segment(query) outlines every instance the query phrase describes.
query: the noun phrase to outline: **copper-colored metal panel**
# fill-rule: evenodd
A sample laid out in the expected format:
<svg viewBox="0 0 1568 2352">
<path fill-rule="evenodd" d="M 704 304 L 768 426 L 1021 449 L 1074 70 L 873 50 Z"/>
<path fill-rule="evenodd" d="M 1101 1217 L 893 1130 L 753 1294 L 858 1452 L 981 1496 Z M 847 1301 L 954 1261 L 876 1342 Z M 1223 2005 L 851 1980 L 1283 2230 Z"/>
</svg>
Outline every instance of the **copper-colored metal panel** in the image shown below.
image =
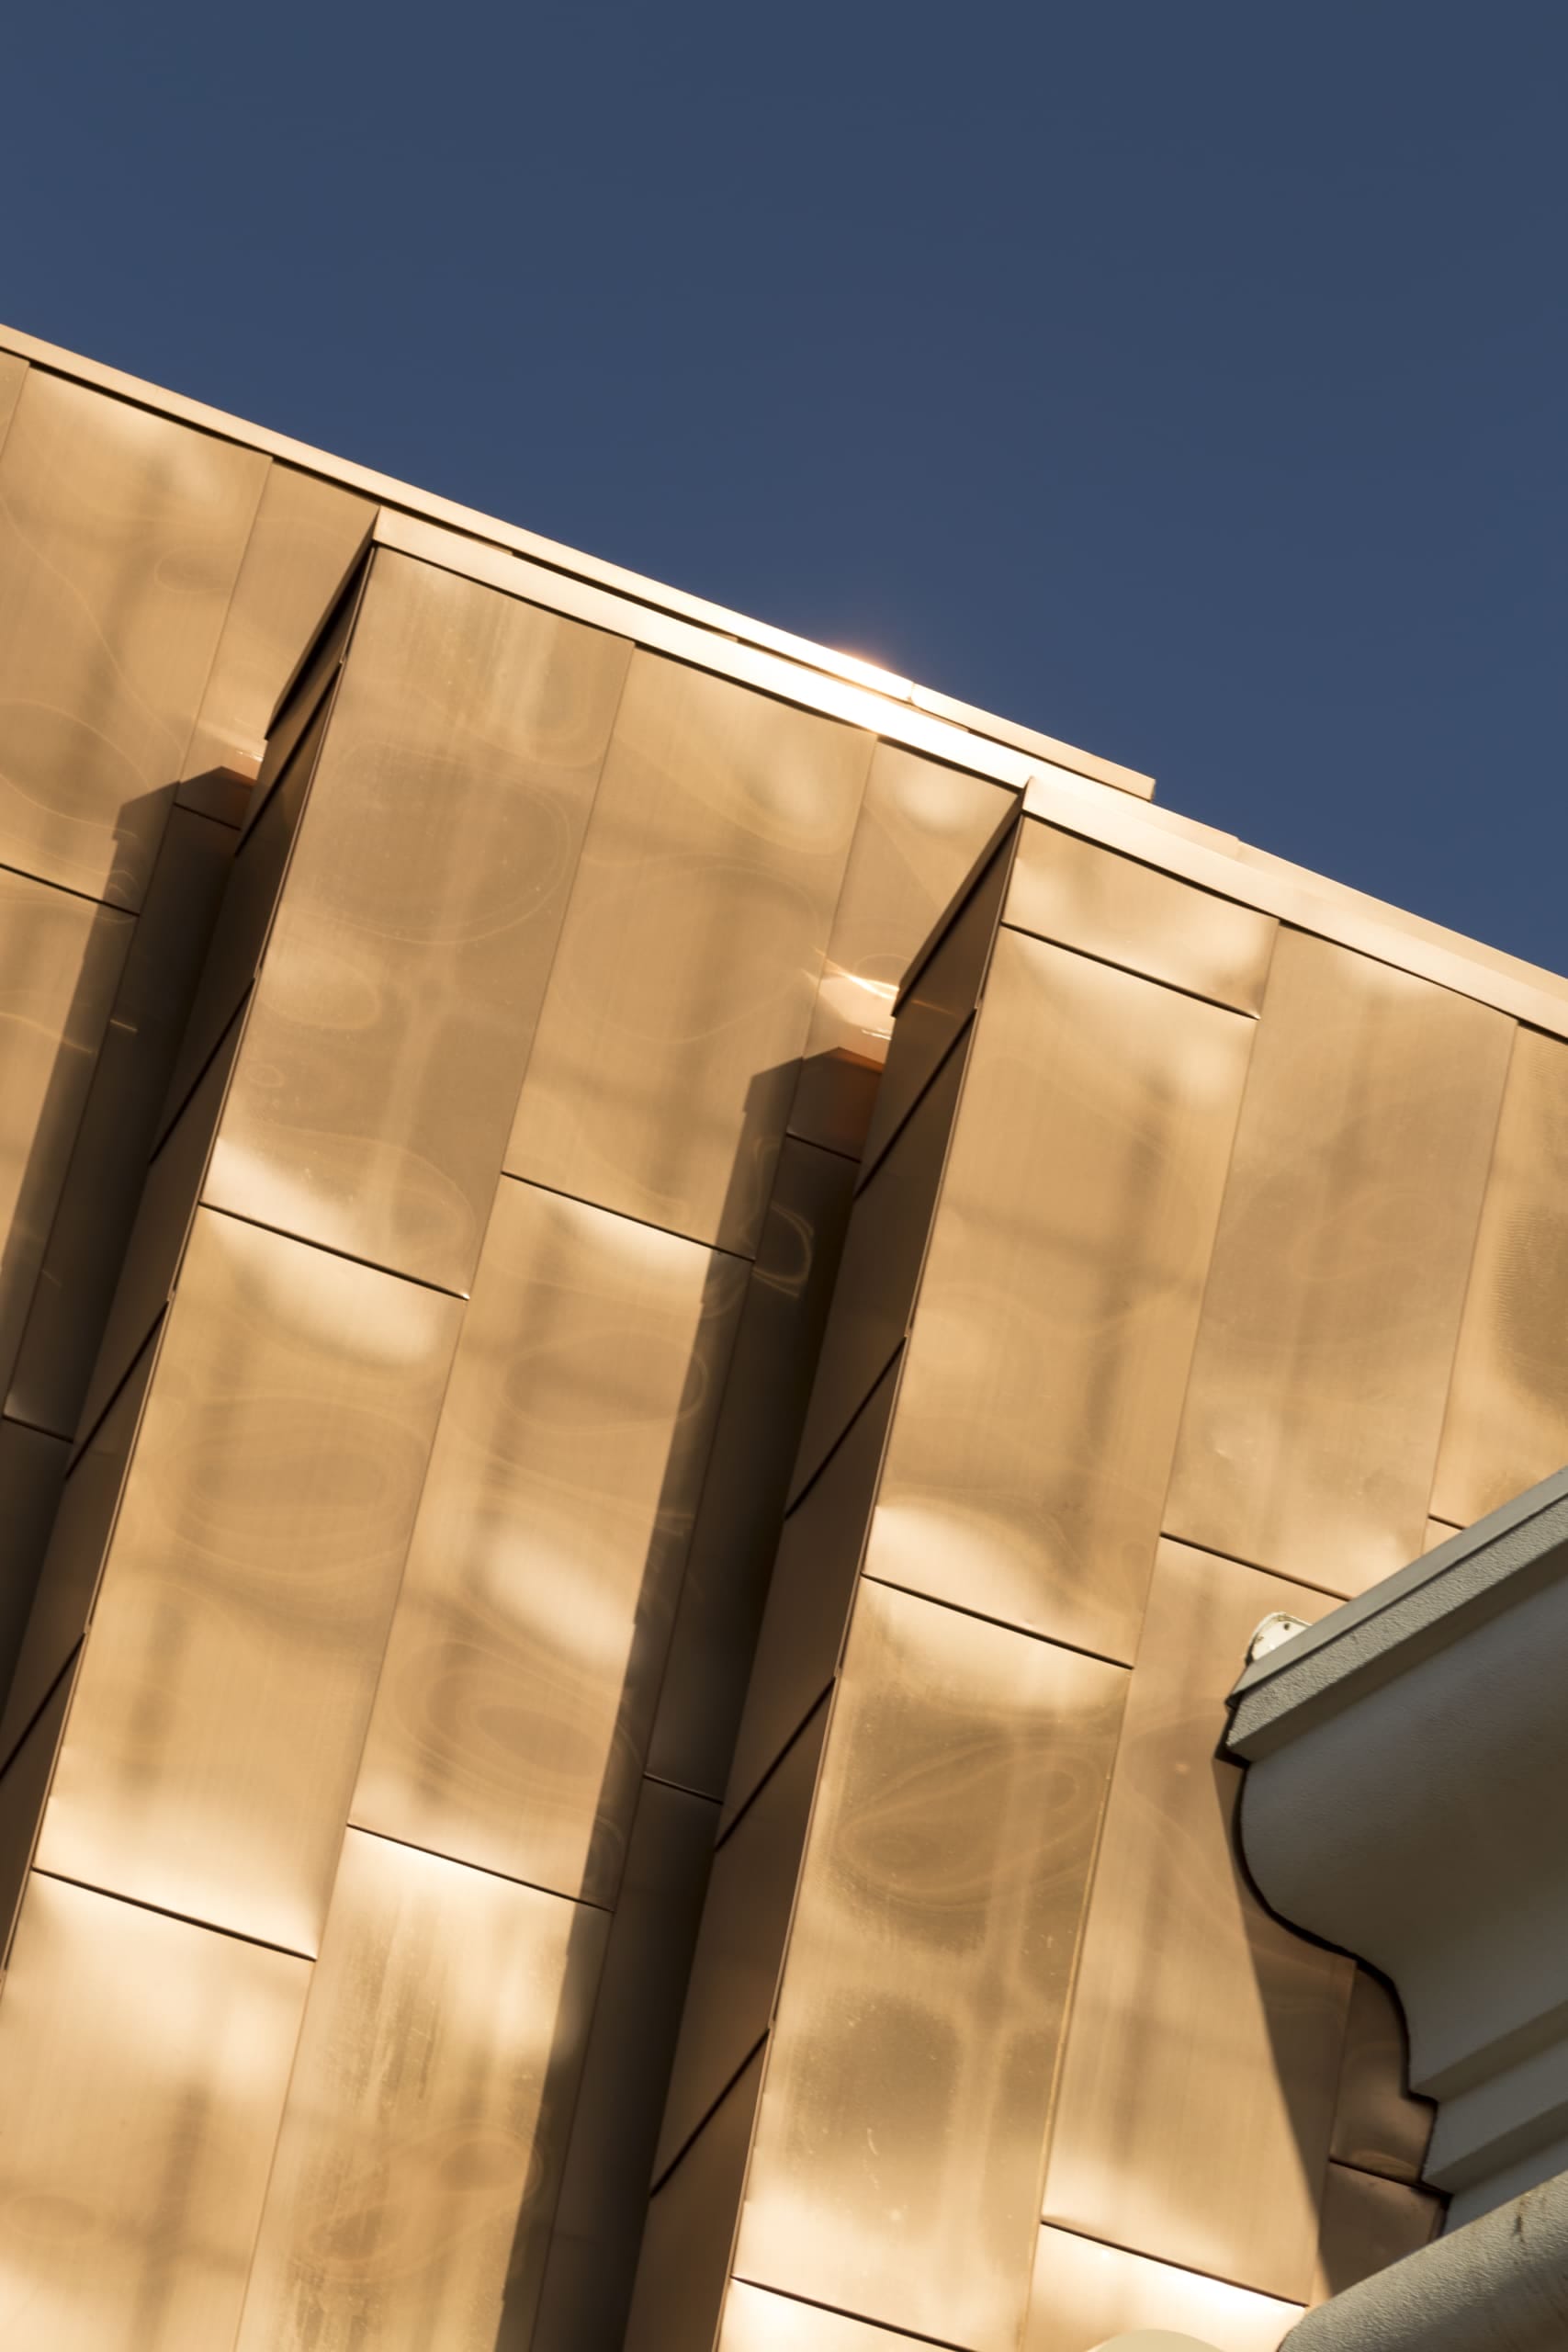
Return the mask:
<svg viewBox="0 0 1568 2352">
<path fill-rule="evenodd" d="M 215 2352 L 233 2338 L 310 1970 L 305 1962 L 33 1874 L 0 2007 L 0 2202 L 6 2215 L 0 2265 L 0 2333 L 9 2352 L 103 2352 L 106 2346 L 136 2346 L 136 2352 Z"/>
<path fill-rule="evenodd" d="M 468 1290 L 628 657 L 627 645 L 423 566 L 381 556 L 371 576 L 248 1021 L 248 1048 L 237 1069 L 207 1182 L 210 1203 L 457 1292 Z M 596 1068 L 578 1082 L 598 1089 Z"/>
<path fill-rule="evenodd" d="M 0 1374 L 8 1383 L 93 1075 L 94 1066 L 135 926 L 130 918 L 23 876 L 0 871 Z"/>
<path fill-rule="evenodd" d="M 140 905 L 267 470 L 265 458 L 34 368 L 26 382 L 0 459 L 0 863 L 132 909 Z"/>
<path fill-rule="evenodd" d="M 379 1659 L 461 1312 L 449 1298 L 204 1211 L 196 1219 L 115 1532 L 40 1848 L 40 1868 L 307 1954 L 315 1951 Z"/>
<path fill-rule="evenodd" d="M 1411 2095 L 1406 2088 L 1408 2060 L 1404 2025 L 1393 1992 L 1379 1977 L 1358 1966 L 1354 1980 L 1333 2126 L 1331 2154 L 1341 2163 L 1412 2184 L 1419 2179 L 1436 2112 L 1430 2101 Z"/>
<path fill-rule="evenodd" d="M 900 1348 L 913 1313 L 969 1050 L 967 1035 L 951 1052 L 855 1201 L 792 1485 L 792 1501 L 801 1495 Z"/>
<path fill-rule="evenodd" d="M 310 639 L 267 730 L 265 750 L 252 790 L 248 792 L 242 820 L 242 837 L 254 828 L 304 734 L 317 718 L 338 682 L 369 575 L 370 560 L 367 554 L 346 578 L 331 611 L 320 618 L 314 637 Z"/>
<path fill-rule="evenodd" d="M 11 352 L 0 352 L 0 449 L 3 449 L 5 440 L 28 370 L 28 361 Z"/>
<path fill-rule="evenodd" d="M 827 957 L 789 1123 L 790 1131 L 858 1158 L 865 1141 L 878 1073 L 886 1057 L 893 1003 L 912 959 L 1013 802 L 1006 787 L 919 757 L 896 744 L 882 742 L 875 748 L 829 943 Z"/>
<path fill-rule="evenodd" d="M 62 1672 L 0 1773 L 0 1971 L 4 1968 L 18 1906 L 21 1901 L 72 1692 L 73 1675 L 70 1669 Z"/>
<path fill-rule="evenodd" d="M 68 1449 L 63 1440 L 9 1419 L 0 1419 L 0 1694 L 9 1692 L 64 1478 Z M 0 1767 L 9 1752 L 0 1732 Z"/>
<path fill-rule="evenodd" d="M 1276 929 L 1275 920 L 1257 910 L 1193 888 L 1158 870 L 1033 819 L 1024 820 L 1003 915 L 1005 923 L 1245 1012 L 1256 1012 L 1261 1004 Z"/>
<path fill-rule="evenodd" d="M 1276 1610 L 1314 1621 L 1329 1601 L 1235 1563 L 1162 1542 L 1110 1797 L 1063 2066 L 1046 2185 L 1045 2219 L 1273 2296 L 1305 2301 L 1316 2234 L 1316 2199 L 1326 2159 L 1353 1963 L 1301 1938 L 1263 1910 L 1239 1871 L 1230 1830 L 1240 1771 L 1214 1758 L 1225 1719 L 1224 1702 L 1258 1621 Z"/>
<path fill-rule="evenodd" d="M 717 2352 L 920 2352 L 930 2339 L 917 2339 L 757 2288 L 738 2280 L 731 2282 L 726 2301 Z"/>
<path fill-rule="evenodd" d="M 656 2179 L 671 2165 L 766 2032 L 770 2021 L 827 1726 L 826 1700 L 721 1843 L 713 1863 L 654 2167 Z"/>
<path fill-rule="evenodd" d="M 120 1269 L 159 1114 L 232 855 L 232 834 L 184 808 L 172 811 L 97 1056 L 76 1140 L 45 1251 L 6 1403 L 11 1413 L 67 1438 L 78 1432 L 87 1386 Z"/>
<path fill-rule="evenodd" d="M 790 1482 L 850 1214 L 854 1168 L 826 1150 L 786 1136 L 730 1363 L 649 1747 L 648 1770 L 682 1786 L 721 1798 L 725 1792 Z"/>
<path fill-rule="evenodd" d="M 1428 1518 L 1422 1549 L 1423 1553 L 1433 1551 L 1461 1531 L 1458 1527 L 1433 1518 Z"/>
<path fill-rule="evenodd" d="M 1330 2162 L 1323 2192 L 1320 2241 L 1311 2301 L 1317 2304 L 1420 2249 L 1440 2232 L 1446 2200 L 1427 2191 Z"/>
<path fill-rule="evenodd" d="M 831 1682 L 846 1634 L 897 1391 L 897 1365 L 890 1367 L 784 1524 L 749 1688 L 726 1801 L 726 1826 L 743 1804 Z"/>
<path fill-rule="evenodd" d="M 1096 2352 L 1125 2333 L 1147 2329 L 1190 2335 L 1223 2352 L 1276 2352 L 1287 2332 L 1303 2316 L 1301 2305 L 1248 2292 L 1229 2284 L 1052 2228 L 1041 2232 L 1023 2352 Z"/>
<path fill-rule="evenodd" d="M 569 1894 L 613 1903 L 684 1558 L 748 1270 L 745 1263 L 597 1209 L 507 1180 L 500 1187 L 436 1440 L 369 1731 L 351 1816 L 363 1826 Z"/>
<path fill-rule="evenodd" d="M 1088 1881 L 1127 1680 L 1124 1671 L 918 1599 L 863 1583 L 839 1683 L 773 2030 L 734 2270 L 746 2279 L 979 2352 L 1012 2352 L 1023 2320 L 1052 2085 Z"/>
<path fill-rule="evenodd" d="M 747 1253 L 756 1249 L 873 746 L 873 737 L 639 650 L 631 664 L 505 1163 L 514 1172 L 701 1240 Z"/>
<path fill-rule="evenodd" d="M 1513 1032 L 1507 1019 L 1457 994 L 1299 932 L 1280 932 L 1204 1305 L 1165 1521 L 1169 1533 L 1349 1596 L 1419 1555 L 1461 1314 Z"/>
<path fill-rule="evenodd" d="M 712 1801 L 644 1778 L 629 1843 L 626 1865 L 609 1933 L 529 2352 L 621 2352 L 649 2199 L 649 2181 L 712 1853 L 717 1807 Z"/>
<path fill-rule="evenodd" d="M 761 2086 L 762 2058 L 760 2052 L 739 2078 L 649 2203 L 624 2352 L 712 2352 L 728 2279 L 729 2261 Z"/>
<path fill-rule="evenodd" d="M 606 1922 L 602 1913 L 352 1829 L 345 1838 L 326 1935 L 312 1982 L 238 2341 L 238 2352 L 350 2352 L 373 2344 L 378 2352 L 490 2352 L 498 2340 L 526 2346 Z"/>
<path fill-rule="evenodd" d="M 1463 1315 L 1430 1507 L 1433 1515 L 1466 1527 L 1568 1461 L 1568 1245 L 1564 1238 L 1562 1204 L 1568 1182 L 1568 1044 L 1523 1028 L 1517 1034 Z"/>
<path fill-rule="evenodd" d="M 1255 1023 L 1242 1016 L 1009 930 L 998 937 L 907 1360 L 866 1572 L 1115 1658 L 1133 1657 Z"/>
</svg>

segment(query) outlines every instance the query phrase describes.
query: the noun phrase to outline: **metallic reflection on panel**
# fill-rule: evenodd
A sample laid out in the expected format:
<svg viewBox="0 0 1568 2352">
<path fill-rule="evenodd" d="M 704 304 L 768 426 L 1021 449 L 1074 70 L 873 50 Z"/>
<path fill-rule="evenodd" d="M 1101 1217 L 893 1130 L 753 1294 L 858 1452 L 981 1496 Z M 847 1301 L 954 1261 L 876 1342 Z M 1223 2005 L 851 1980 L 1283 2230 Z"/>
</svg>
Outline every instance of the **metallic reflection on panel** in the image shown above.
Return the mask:
<svg viewBox="0 0 1568 2352">
<path fill-rule="evenodd" d="M 783 1980 L 735 2266 L 737 2276 L 979 2352 L 1011 2352 L 1023 2317 L 1052 2086 L 1085 1894 L 1127 1679 L 1123 1671 L 908 1596 L 863 1583 L 840 1677 Z"/>
<path fill-rule="evenodd" d="M 1439 2231 L 1445 2209 L 1444 2199 L 1428 2192 L 1330 2162 L 1324 2188 L 1318 2256 L 1310 2301 L 1316 2304 L 1425 2246 Z"/>
<path fill-rule="evenodd" d="M 873 737 L 639 650 L 633 658 L 505 1162 L 516 1173 L 701 1240 L 749 1254 L 756 1249 L 873 746 Z"/>
<path fill-rule="evenodd" d="M 8 1383 L 93 1075 L 94 1065 L 135 927 L 129 918 L 19 875 L 0 872 L 0 1382 Z"/>
<path fill-rule="evenodd" d="M 9 1692 L 65 1475 L 68 1449 L 63 1440 L 8 1419 L 0 1419 L 0 1706 Z M 10 1751 L 0 1731 L 0 1768 Z"/>
<path fill-rule="evenodd" d="M 628 646 L 432 569 L 382 555 L 373 569 L 248 1020 L 248 1048 L 236 1072 L 208 1180 L 207 1199 L 257 1221 L 451 1290 L 468 1291 L 629 653 Z M 575 1082 L 596 1096 L 602 1078 L 595 1069 Z"/>
<path fill-rule="evenodd" d="M 241 828 L 242 842 L 246 839 L 266 808 L 274 789 L 292 760 L 297 747 L 336 686 L 369 576 L 370 561 L 367 553 L 345 580 L 331 611 L 319 618 L 315 634 L 309 640 L 266 732 L 265 750 L 252 789 L 247 793 Z"/>
<path fill-rule="evenodd" d="M 27 361 L 11 352 L 0 352 L 0 450 L 3 450 L 5 441 L 28 370 Z"/>
<path fill-rule="evenodd" d="M 923 2340 L 910 2337 L 735 2280 L 728 2290 L 716 2352 L 920 2352 Z"/>
<path fill-rule="evenodd" d="M 1568 1461 L 1568 1248 L 1562 1212 L 1568 1174 L 1568 1044 L 1521 1028 L 1517 1034 L 1469 1285 L 1430 1509 L 1436 1516 L 1467 1526 Z"/>
<path fill-rule="evenodd" d="M 461 1311 L 455 1301 L 203 1210 L 193 1228 L 110 1551 L 39 1851 L 40 1868 L 306 1953 L 315 1951 L 384 1638 Z"/>
<path fill-rule="evenodd" d="M 402 2352 L 526 2346 L 606 1922 L 594 1911 L 351 1829 L 346 1836 L 321 1959 L 313 1973 L 237 2352 Z"/>
<path fill-rule="evenodd" d="M 757 1258 L 753 1263 L 702 1495 L 649 1754 L 648 1770 L 679 1785 L 721 1798 L 725 1792 L 790 1481 L 849 1218 L 855 1170 L 833 1152 L 785 1136 Z"/>
<path fill-rule="evenodd" d="M 1255 1624 L 1277 1609 L 1314 1621 L 1332 1606 L 1325 1599 L 1231 1562 L 1162 1542 L 1106 1817 L 1064 2063 L 1046 2184 L 1045 2219 L 1280 2298 L 1306 2299 L 1353 1963 L 1298 1936 L 1265 1912 L 1238 1871 L 1230 1828 L 1240 1771 L 1214 1759 L 1229 1690 Z"/>
<path fill-rule="evenodd" d="M 28 378 L 0 458 L 0 863 L 132 909 L 140 905 L 268 467 L 265 457 L 34 368 Z"/>
<path fill-rule="evenodd" d="M 1418 2180 L 1430 2136 L 1435 2110 L 1431 2102 L 1409 2094 L 1404 2087 L 1408 2065 L 1405 2030 L 1393 1994 L 1382 1981 L 1359 1965 L 1355 1974 L 1334 2120 L 1331 2154 L 1344 2164 L 1407 2182 Z"/>
<path fill-rule="evenodd" d="M 17 1912 L 21 1901 L 73 1685 L 73 1669 L 67 1669 L 61 1677 L 26 1731 L 25 1736 L 0 1773 L 0 1972 L 4 1969 Z"/>
<path fill-rule="evenodd" d="M 33 1874 L 0 2007 L 0 2333 L 9 2352 L 98 2352 L 133 2344 L 137 2352 L 211 2352 L 232 2342 L 310 1973 L 306 1962 Z"/>
<path fill-rule="evenodd" d="M 1205 1276 L 1255 1026 L 1241 1016 L 1010 931 L 998 937 L 907 1360 L 866 1572 L 1118 1659 L 1134 1657 Z"/>
<path fill-rule="evenodd" d="M 748 1270 L 744 1263 L 597 1209 L 507 1180 L 500 1187 L 427 1479 L 355 1797 L 352 1817 L 363 1826 L 571 1895 L 614 1902 L 679 1583 Z"/>
<path fill-rule="evenodd" d="M 827 1726 L 826 1700 L 717 1849 L 710 1877 L 654 2169 L 656 2179 L 668 2167 L 763 2036 L 770 2022 Z"/>
<path fill-rule="evenodd" d="M 761 2086 L 762 2054 L 756 2055 L 649 2203 L 624 2352 L 711 2352 L 725 2298 L 732 2245 Z"/>
<path fill-rule="evenodd" d="M 1032 819 L 1023 824 L 1002 920 L 1010 925 L 1246 1012 L 1256 1012 L 1260 1006 L 1277 926 L 1270 916 L 1199 889 L 1083 839 Z"/>
<path fill-rule="evenodd" d="M 1513 1031 L 1504 1016 L 1450 991 L 1303 933 L 1282 929 L 1277 944 L 1213 1262 L 1165 1522 L 1168 1532 L 1342 1594 L 1354 1594 L 1419 1554 L 1455 1344 Z"/>
<path fill-rule="evenodd" d="M 1120 2335 L 1147 2328 L 1193 2335 L 1222 2352 L 1277 2352 L 1282 2338 L 1303 2315 L 1301 2305 L 1267 2297 L 1050 2227 L 1042 2229 L 1023 2352 L 1092 2352 Z"/>
</svg>

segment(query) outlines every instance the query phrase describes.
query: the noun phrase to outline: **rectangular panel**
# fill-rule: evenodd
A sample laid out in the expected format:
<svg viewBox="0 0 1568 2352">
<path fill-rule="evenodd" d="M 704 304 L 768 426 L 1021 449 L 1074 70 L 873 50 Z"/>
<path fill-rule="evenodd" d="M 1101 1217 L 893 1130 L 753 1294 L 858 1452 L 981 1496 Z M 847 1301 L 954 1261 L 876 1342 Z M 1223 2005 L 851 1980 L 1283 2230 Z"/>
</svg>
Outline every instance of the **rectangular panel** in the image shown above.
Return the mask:
<svg viewBox="0 0 1568 2352">
<path fill-rule="evenodd" d="M 1067 2040 L 1046 2185 L 1045 2219 L 1274 2296 L 1306 2299 L 1353 1963 L 1302 1938 L 1265 1912 L 1240 1874 L 1230 1830 L 1240 1771 L 1215 1759 L 1230 1690 L 1258 1621 L 1276 1610 L 1314 1621 L 1331 1605 L 1323 1598 L 1238 1565 L 1162 1542 L 1112 1783 Z"/>
<path fill-rule="evenodd" d="M 1215 2352 L 1276 2352 L 1286 2334 L 1302 2317 L 1302 2305 L 1249 2293 L 1229 2284 L 1047 2227 L 1041 2233 L 1023 2352 L 1098 2352 L 1113 2339 L 1143 2330 L 1161 2330 L 1215 2347 Z"/>
<path fill-rule="evenodd" d="M 381 555 L 373 569 L 250 1012 L 247 1047 L 237 1069 L 208 1180 L 207 1199 L 257 1221 L 459 1293 L 468 1287 L 629 653 L 627 644 L 408 560 Z"/>
<path fill-rule="evenodd" d="M 925 1601 L 863 1584 L 839 1685 L 774 2025 L 735 2269 L 738 2277 L 979 2352 L 1012 2352 L 1023 2318 L 1055 2067 L 1089 1876 L 1127 1679 L 1123 1671 Z"/>
<path fill-rule="evenodd" d="M 998 938 L 906 1363 L 866 1572 L 1115 1658 L 1133 1657 L 1255 1023 L 1241 1016 L 1010 931 Z"/>
<path fill-rule="evenodd" d="M 352 1830 L 345 1838 L 327 1930 L 311 1984 L 237 2352 L 427 2352 L 432 2346 L 491 2347 L 503 2325 L 510 2342 L 526 2344 L 606 1923 L 594 1910 Z"/>
<path fill-rule="evenodd" d="M 1198 888 L 1071 833 L 1030 818 L 1023 823 L 1002 921 L 1008 924 L 1244 1012 L 1257 1012 L 1261 1004 L 1276 929 L 1274 918 Z"/>
<path fill-rule="evenodd" d="M 268 468 L 265 457 L 34 368 L 28 376 L 0 458 L 0 863 L 132 909 L 140 905 Z"/>
<path fill-rule="evenodd" d="M 1278 941 L 1215 1250 L 1165 1521 L 1169 1533 L 1350 1596 L 1419 1555 L 1448 1385 L 1513 1031 L 1504 1016 L 1429 983 L 1300 933 L 1283 930 Z"/>
<path fill-rule="evenodd" d="M 1330 2162 L 1324 2188 L 1318 2256 L 1311 2299 L 1314 2304 L 1327 2300 L 1422 2248 L 1440 2232 L 1446 2203 L 1440 2196 Z"/>
<path fill-rule="evenodd" d="M 446 1297 L 205 1211 L 194 1226 L 112 1544 L 40 1849 L 40 1868 L 306 1953 L 315 1951 L 378 1664 L 461 1312 Z"/>
<path fill-rule="evenodd" d="M 10 352 L 0 352 L 0 450 L 4 444 L 28 370 L 28 361 Z"/>
<path fill-rule="evenodd" d="M 310 1975 L 307 1962 L 33 1874 L 0 2007 L 0 2201 L 7 2215 L 0 2272 L 0 2335 L 10 2352 L 94 2352 L 134 2343 L 137 2352 L 211 2352 L 232 2342 Z"/>
<path fill-rule="evenodd" d="M 836 1154 L 786 1136 L 728 1374 L 649 1753 L 648 1770 L 681 1786 L 721 1798 L 725 1792 L 788 1490 L 848 1222 L 855 1170 Z"/>
<path fill-rule="evenodd" d="M 70 1669 L 62 1673 L 0 1774 L 0 1972 L 4 1971 L 17 1914 L 21 1902 L 73 1689 L 73 1674 Z"/>
<path fill-rule="evenodd" d="M 728 2281 L 729 2261 L 761 2084 L 762 2060 L 758 2053 L 649 2203 L 624 2351 L 632 2352 L 711 2352 Z"/>
<path fill-rule="evenodd" d="M 345 579 L 330 610 L 318 616 L 314 631 L 306 643 L 270 723 L 254 788 L 247 793 L 241 828 L 242 841 L 254 829 L 298 745 L 338 683 L 371 570 L 371 553 L 368 549 Z"/>
<path fill-rule="evenodd" d="M 1407 2092 L 1408 2055 L 1404 2021 L 1393 1992 L 1382 1981 L 1359 1965 L 1356 1970 L 1335 2111 L 1331 2154 L 1342 2163 L 1412 2184 L 1419 2178 L 1430 2137 L 1435 2110 L 1432 2103 Z"/>
<path fill-rule="evenodd" d="M 1435 1516 L 1466 1527 L 1568 1461 L 1568 1253 L 1562 1208 L 1568 1183 L 1568 1044 L 1522 1028 L 1516 1036 L 1466 1298 L 1430 1509 Z"/>
<path fill-rule="evenodd" d="M 695 1238 L 750 1254 L 756 1248 L 874 743 L 870 736 L 639 650 L 633 659 L 505 1163 L 509 1170 Z"/>
<path fill-rule="evenodd" d="M 582 1204 L 505 1180 L 495 1205 L 423 1494 L 353 1806 L 359 1825 L 571 1895 L 613 1903 L 682 1571 L 748 1270 L 743 1262 Z"/>
<path fill-rule="evenodd" d="M 64 1441 L 9 1419 L 0 1419 L 0 1705 L 11 1685 L 63 1482 L 68 1449 Z M 9 1751 L 0 1735 L 0 1767 Z"/>
<path fill-rule="evenodd" d="M 919 2352 L 929 2342 L 883 2329 L 843 2315 L 794 2301 L 736 2280 L 730 2284 L 716 2352 Z"/>
</svg>

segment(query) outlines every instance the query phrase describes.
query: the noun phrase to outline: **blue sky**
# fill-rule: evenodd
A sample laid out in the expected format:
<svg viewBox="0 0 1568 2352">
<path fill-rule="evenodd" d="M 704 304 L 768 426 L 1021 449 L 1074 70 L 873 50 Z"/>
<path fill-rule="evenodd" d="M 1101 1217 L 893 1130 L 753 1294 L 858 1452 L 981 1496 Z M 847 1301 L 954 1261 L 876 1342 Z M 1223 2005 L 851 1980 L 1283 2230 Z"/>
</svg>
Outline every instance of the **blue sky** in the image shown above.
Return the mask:
<svg viewBox="0 0 1568 2352">
<path fill-rule="evenodd" d="M 1565 966 L 1563 741 L 1568 9 L 1554 0 L 1034 0 L 1032 6 L 588 0 L 231 11 L 161 0 L 139 9 L 55 0 L 8 27 L 0 187 L 0 317 L 17 325 L 1154 771 L 1167 804 L 1540 961 Z"/>
</svg>

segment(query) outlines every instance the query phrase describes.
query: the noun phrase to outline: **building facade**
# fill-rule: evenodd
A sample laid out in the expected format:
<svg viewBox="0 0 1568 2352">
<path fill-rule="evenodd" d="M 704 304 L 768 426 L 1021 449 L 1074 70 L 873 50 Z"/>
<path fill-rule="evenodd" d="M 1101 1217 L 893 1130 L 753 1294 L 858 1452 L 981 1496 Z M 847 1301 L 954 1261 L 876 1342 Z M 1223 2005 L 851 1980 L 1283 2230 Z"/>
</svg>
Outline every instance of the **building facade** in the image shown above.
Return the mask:
<svg viewBox="0 0 1568 2352">
<path fill-rule="evenodd" d="M 0 334 L 0 2330 L 17 2352 L 1085 2352 L 1140 2328 L 1272 2352 L 1306 2310 L 1426 2244 L 1442 2222 L 1395 2004 L 1380 1977 L 1268 1912 L 1238 1858 L 1225 1704 L 1262 1618 L 1314 1622 L 1559 1467 L 1568 1450 L 1568 983 L 1159 809 L 1145 776 L 3 331 Z"/>
</svg>

